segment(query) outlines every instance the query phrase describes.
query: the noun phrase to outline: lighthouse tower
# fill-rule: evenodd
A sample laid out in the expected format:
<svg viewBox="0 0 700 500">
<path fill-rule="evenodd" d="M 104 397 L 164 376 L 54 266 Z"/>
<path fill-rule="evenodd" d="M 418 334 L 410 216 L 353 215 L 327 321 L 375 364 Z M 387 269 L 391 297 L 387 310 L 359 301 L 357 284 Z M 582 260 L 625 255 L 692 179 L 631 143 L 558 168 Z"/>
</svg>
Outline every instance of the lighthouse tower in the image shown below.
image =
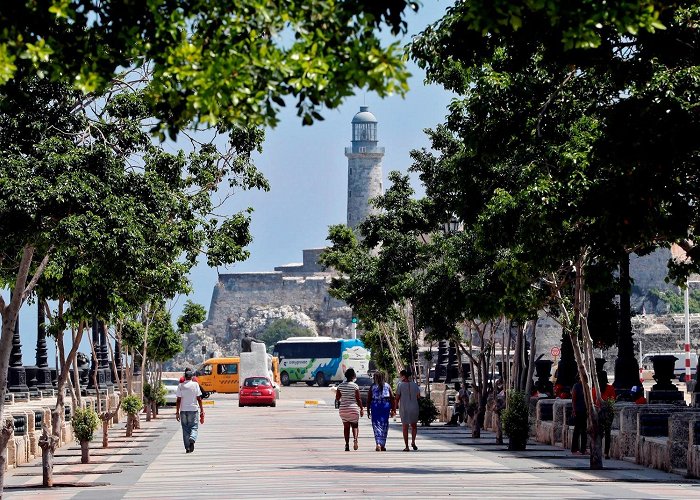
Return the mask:
<svg viewBox="0 0 700 500">
<path fill-rule="evenodd" d="M 383 193 L 382 180 L 382 161 L 384 154 L 384 147 L 378 147 L 377 120 L 373 114 L 368 111 L 368 106 L 361 106 L 360 111 L 352 118 L 352 146 L 345 149 L 345 155 L 348 159 L 348 186 L 347 225 L 354 230 L 359 223 L 372 213 L 377 213 L 376 209 L 370 206 L 369 201 Z"/>
</svg>

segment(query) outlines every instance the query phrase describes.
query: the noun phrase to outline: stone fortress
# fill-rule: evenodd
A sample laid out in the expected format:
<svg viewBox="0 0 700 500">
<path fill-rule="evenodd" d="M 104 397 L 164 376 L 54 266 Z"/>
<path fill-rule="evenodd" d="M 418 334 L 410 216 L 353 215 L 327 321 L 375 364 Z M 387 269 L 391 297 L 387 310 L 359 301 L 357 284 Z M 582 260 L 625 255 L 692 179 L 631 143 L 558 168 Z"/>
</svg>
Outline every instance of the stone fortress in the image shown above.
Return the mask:
<svg viewBox="0 0 700 500">
<path fill-rule="evenodd" d="M 349 338 L 352 330 L 352 311 L 347 304 L 331 297 L 328 292 L 334 272 L 322 268 L 317 261 L 323 248 L 303 249 L 303 263 L 277 266 L 270 272 L 260 272 L 220 274 L 214 289 L 206 322 L 197 326 L 184 338 L 184 352 L 173 360 L 172 367 L 196 364 L 209 356 L 238 355 L 240 339 L 247 335 L 255 337 L 277 319 L 287 319 L 307 328 L 315 335 Z M 661 249 L 645 257 L 631 256 L 630 273 L 635 280 L 632 292 L 633 326 L 637 340 L 650 333 L 655 334 L 646 345 L 660 351 L 676 352 L 683 343 L 683 315 L 668 315 L 668 305 L 658 299 L 651 290 L 670 290 L 673 286 L 665 282 L 667 263 L 672 254 L 670 249 Z M 385 148 L 378 146 L 378 121 L 366 106 L 362 106 L 351 122 L 352 131 L 351 146 L 344 149 L 348 162 L 347 225 L 354 229 L 364 218 L 375 210 L 368 202 L 383 193 L 382 162 Z M 552 320 L 544 317 L 538 322 L 537 351 L 550 358 L 549 349 L 560 344 L 561 328 Z M 691 315 L 691 343 L 695 348 L 700 340 L 700 315 Z"/>
<path fill-rule="evenodd" d="M 220 274 L 214 288 L 206 322 L 195 327 L 184 339 L 184 351 L 171 362 L 173 367 L 196 364 L 202 361 L 204 357 L 239 354 L 240 339 L 247 335 L 255 337 L 277 319 L 289 319 L 308 329 L 315 335 L 349 339 L 352 331 L 352 311 L 347 304 L 330 296 L 328 292 L 334 272 L 323 269 L 318 262 L 322 248 L 303 250 L 303 262 L 275 267 L 274 271 Z M 383 193 L 382 162 L 385 148 L 378 146 L 378 122 L 367 106 L 362 106 L 351 122 L 352 132 L 351 146 L 344 149 L 348 160 L 347 225 L 353 228 L 375 209 L 368 202 Z"/>
</svg>

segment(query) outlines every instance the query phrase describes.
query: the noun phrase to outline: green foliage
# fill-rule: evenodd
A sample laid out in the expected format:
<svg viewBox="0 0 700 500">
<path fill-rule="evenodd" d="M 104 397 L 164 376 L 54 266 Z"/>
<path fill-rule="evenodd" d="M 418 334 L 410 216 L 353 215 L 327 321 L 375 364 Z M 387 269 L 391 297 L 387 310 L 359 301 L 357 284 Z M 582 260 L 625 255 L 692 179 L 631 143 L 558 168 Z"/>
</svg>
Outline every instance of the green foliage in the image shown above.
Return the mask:
<svg viewBox="0 0 700 500">
<path fill-rule="evenodd" d="M 71 419 L 71 424 L 73 428 L 74 434 L 78 442 L 91 441 L 100 421 L 97 413 L 92 408 L 88 407 L 86 408 L 76 408 Z"/>
<path fill-rule="evenodd" d="M 158 382 L 156 385 L 152 385 L 149 383 L 145 383 L 143 393 L 145 398 L 150 401 L 156 401 L 157 406 L 164 406 L 166 403 L 165 396 L 167 392 L 162 382 Z"/>
<path fill-rule="evenodd" d="M 404 9 L 417 9 L 417 2 L 379 0 L 370 3 L 353 1 L 309 0 L 302 2 L 261 3 L 253 0 L 174 3 L 115 0 L 105 3 L 61 0 L 49 3 L 22 2 L 0 13 L 0 86 L 20 74 L 31 73 L 54 80 L 63 80 L 86 92 L 102 91 L 123 68 L 134 68 L 147 74 L 144 92 L 159 122 L 172 133 L 189 125 L 256 126 L 274 125 L 287 96 L 295 99 L 298 116 L 305 125 L 323 119 L 318 110 L 336 107 L 357 88 L 366 88 L 381 96 L 405 92 L 408 74 L 404 67 L 401 47 L 396 43 L 384 47 L 375 31 L 388 26 L 395 35 L 405 30 Z"/>
<path fill-rule="evenodd" d="M 684 313 L 685 307 L 684 296 L 684 292 L 677 292 L 673 290 L 668 290 L 664 291 L 656 289 L 652 289 L 650 293 L 669 305 L 669 309 L 671 313 L 678 314 Z M 694 289 L 691 288 L 689 292 L 689 308 L 690 314 L 696 314 L 700 313 L 700 290 Z"/>
<path fill-rule="evenodd" d="M 279 318 L 271 322 L 256 338 L 265 343 L 268 351 L 271 352 L 277 342 L 293 337 L 298 337 L 313 336 L 312 331 L 293 320 L 288 318 Z"/>
<path fill-rule="evenodd" d="M 204 322 L 206 318 L 206 309 L 202 305 L 194 303 L 188 299 L 184 305 L 182 313 L 177 320 L 177 330 L 179 334 L 183 335 L 191 331 L 193 325 Z"/>
<path fill-rule="evenodd" d="M 157 362 L 163 362 L 169 360 L 183 350 L 182 335 L 175 331 L 173 327 L 170 312 L 166 310 L 165 305 L 161 303 L 152 305 L 153 311 L 152 310 L 153 317 L 148 330 L 148 341 L 147 350 L 148 358 Z"/>
<path fill-rule="evenodd" d="M 611 399 L 606 399 L 602 401 L 600 413 L 601 421 L 602 426 L 606 429 L 611 429 L 614 421 L 615 413 L 615 400 Z"/>
<path fill-rule="evenodd" d="M 121 407 L 124 411 L 130 415 L 135 415 L 144 407 L 142 399 L 135 395 L 130 395 L 124 397 L 121 402 Z"/>
<path fill-rule="evenodd" d="M 530 427 L 528 402 L 523 391 L 510 390 L 508 393 L 508 400 L 506 409 L 502 413 L 502 423 L 504 432 L 513 441 L 525 443 L 528 439 Z"/>
<path fill-rule="evenodd" d="M 221 222 L 211 217 L 214 206 L 211 196 L 224 185 L 231 190 L 268 186 L 250 160 L 252 152 L 259 148 L 264 136 L 260 130 L 232 130 L 227 150 L 219 150 L 211 144 L 199 144 L 190 152 L 167 150 L 154 142 L 144 125 L 151 115 L 143 93 L 131 89 L 127 83 L 115 82 L 108 94 L 86 97 L 66 86 L 46 79 L 27 78 L 0 85 L 0 161 L 5 166 L 0 173 L 0 232 L 3 236 L 0 250 L 6 255 L 21 256 L 23 247 L 35 249 L 30 272 L 36 271 L 38 261 L 50 252 L 49 261 L 37 288 L 43 298 L 61 300 L 68 308 L 51 331 L 57 332 L 95 314 L 104 319 L 128 317 L 149 301 L 159 302 L 189 290 L 188 274 L 202 252 L 218 265 L 247 256 L 243 248 L 249 243 L 249 210 Z M 14 283 L 20 261 L 5 258 L 0 282 Z M 126 345 L 140 345 L 138 332 L 127 327 Z M 166 356 L 178 351 L 172 342 L 167 342 Z M 218 247 L 223 234 L 226 238 L 226 248 Z"/>
<path fill-rule="evenodd" d="M 145 325 L 140 321 L 133 319 L 128 319 L 123 324 L 121 333 L 123 346 L 130 348 L 142 348 L 145 332 Z"/>
<path fill-rule="evenodd" d="M 418 419 L 422 426 L 428 426 L 437 419 L 439 413 L 435 404 L 429 397 L 423 397 L 418 400 L 419 406 L 419 414 Z"/>
</svg>

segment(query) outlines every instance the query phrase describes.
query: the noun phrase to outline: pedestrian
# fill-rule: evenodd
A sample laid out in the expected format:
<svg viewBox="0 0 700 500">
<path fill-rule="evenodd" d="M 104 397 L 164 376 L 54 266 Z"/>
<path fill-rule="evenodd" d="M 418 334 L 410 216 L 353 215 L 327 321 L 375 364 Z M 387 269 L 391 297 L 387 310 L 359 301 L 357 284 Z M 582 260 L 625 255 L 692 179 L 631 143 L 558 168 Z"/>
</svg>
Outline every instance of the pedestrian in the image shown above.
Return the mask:
<svg viewBox="0 0 700 500">
<path fill-rule="evenodd" d="M 389 425 L 389 417 L 395 415 L 394 396 L 389 384 L 385 382 L 384 372 L 379 371 L 374 373 L 373 378 L 373 383 L 368 392 L 367 403 L 367 410 L 368 418 L 371 418 L 376 445 L 375 451 L 386 451 L 386 442 Z"/>
<path fill-rule="evenodd" d="M 500 378 L 496 385 L 496 389 L 497 393 L 495 399 L 494 407 L 494 411 L 496 418 L 496 444 L 503 444 L 502 431 L 502 413 L 506 406 L 506 398 L 504 386 L 503 382 Z"/>
<path fill-rule="evenodd" d="M 179 384 L 176 391 L 176 420 L 181 423 L 183 435 L 183 440 L 186 453 L 190 453 L 194 451 L 195 444 L 198 432 L 198 425 L 204 421 L 204 413 L 202 405 L 201 390 L 199 384 L 193 380 L 193 373 L 188 367 L 184 373 L 184 381 Z"/>
<path fill-rule="evenodd" d="M 463 388 L 458 381 L 455 385 L 455 390 L 457 391 L 455 407 L 455 414 L 457 417 L 457 424 L 460 425 L 464 423 L 466 419 L 466 410 L 469 399 L 470 393 L 469 389 L 465 385 Z"/>
<path fill-rule="evenodd" d="M 359 419 L 364 413 L 359 391 L 359 386 L 354 382 L 356 375 L 353 368 L 348 368 L 345 372 L 345 380 L 339 384 L 336 393 L 336 401 L 338 401 L 339 413 L 344 429 L 345 451 L 349 451 L 349 446 L 350 428 L 352 431 L 354 442 L 353 447 L 354 451 L 358 449 L 358 440 L 359 430 L 358 425 Z"/>
<path fill-rule="evenodd" d="M 644 389 L 642 385 L 637 385 L 632 387 L 630 392 L 632 401 L 637 404 L 646 404 L 647 402 L 644 393 Z"/>
<path fill-rule="evenodd" d="M 610 459 L 611 431 L 614 416 L 614 412 L 609 405 L 603 402 L 610 401 L 614 402 L 616 399 L 616 392 L 613 386 L 609 383 L 606 370 L 602 370 L 598 374 L 599 383 L 601 388 L 601 401 L 597 401 L 595 387 L 592 388 L 592 393 L 593 399 L 599 411 L 599 421 L 603 428 L 604 448 L 604 454 L 606 459 Z"/>
<path fill-rule="evenodd" d="M 401 379 L 397 387 L 396 394 L 396 399 L 402 424 L 405 447 L 403 451 L 409 451 L 408 436 L 409 425 L 411 429 L 411 446 L 414 450 L 418 450 L 415 442 L 417 431 L 417 426 L 419 411 L 420 388 L 415 382 L 411 381 L 407 370 L 403 369 L 400 373 Z"/>
<path fill-rule="evenodd" d="M 580 455 L 585 454 L 586 450 L 587 432 L 587 408 L 582 384 L 579 376 L 577 373 L 576 381 L 571 390 L 572 400 L 572 410 L 574 421 L 574 427 L 572 439 L 571 450 L 572 454 Z"/>
</svg>

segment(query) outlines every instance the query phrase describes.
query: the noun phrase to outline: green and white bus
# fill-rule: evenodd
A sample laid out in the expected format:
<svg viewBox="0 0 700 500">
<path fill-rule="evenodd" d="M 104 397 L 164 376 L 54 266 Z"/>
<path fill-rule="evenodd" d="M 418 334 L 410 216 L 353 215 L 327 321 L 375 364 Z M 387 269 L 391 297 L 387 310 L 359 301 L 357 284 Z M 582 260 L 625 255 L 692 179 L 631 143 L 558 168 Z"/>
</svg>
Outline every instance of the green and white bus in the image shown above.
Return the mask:
<svg viewBox="0 0 700 500">
<path fill-rule="evenodd" d="M 339 382 L 343 380 L 345 370 L 352 367 L 358 375 L 368 373 L 370 354 L 360 339 L 337 339 L 329 337 L 293 337 L 275 344 L 273 355 L 279 358 L 279 369 L 281 383 L 286 386 L 293 382 L 305 382 L 309 385 L 317 384 L 324 387 L 331 382 Z"/>
</svg>

